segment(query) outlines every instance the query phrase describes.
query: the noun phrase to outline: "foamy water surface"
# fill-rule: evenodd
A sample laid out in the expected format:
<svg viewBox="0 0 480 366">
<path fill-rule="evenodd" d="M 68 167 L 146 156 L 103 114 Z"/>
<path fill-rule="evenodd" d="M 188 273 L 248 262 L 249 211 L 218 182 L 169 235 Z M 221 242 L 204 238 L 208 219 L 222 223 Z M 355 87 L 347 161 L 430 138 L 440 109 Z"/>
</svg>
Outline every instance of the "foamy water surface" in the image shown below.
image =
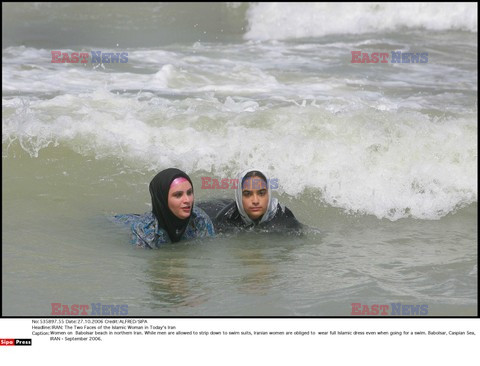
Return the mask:
<svg viewBox="0 0 480 366">
<path fill-rule="evenodd" d="M 2 124 L 4 255 L 10 259 L 4 267 L 4 276 L 14 276 L 19 268 L 32 268 L 45 280 L 64 275 L 76 270 L 72 258 L 90 270 L 79 275 L 92 285 L 80 295 L 96 301 L 96 250 L 103 256 L 113 253 L 110 262 L 124 267 L 123 280 L 136 290 L 125 297 L 122 286 L 114 285 L 103 297 L 109 302 L 128 301 L 138 314 L 245 314 L 302 315 L 348 314 L 350 300 L 429 302 L 437 314 L 470 314 L 476 302 L 477 176 L 477 4 L 240 4 L 192 5 L 191 10 L 180 4 L 141 4 L 134 10 L 125 4 L 113 10 L 106 3 L 86 8 L 80 4 L 8 5 L 2 53 Z M 134 253 L 128 245 L 128 233 L 118 231 L 104 218 L 112 213 L 148 211 L 148 182 L 159 170 L 175 165 L 193 176 L 198 199 L 234 195 L 227 191 L 206 192 L 200 189 L 201 177 L 230 178 L 250 166 L 261 167 L 280 182 L 277 194 L 311 230 L 305 238 L 282 239 L 277 247 L 268 236 L 217 239 L 193 249 L 188 244 L 156 254 Z M 351 52 L 428 52 L 428 63 L 352 64 Z M 51 50 L 66 52 L 128 52 L 128 63 L 51 63 Z M 78 295 L 49 287 L 37 295 L 38 312 L 27 305 L 18 311 L 34 314 L 47 312 L 50 299 L 65 294 L 63 301 L 74 301 Z M 15 313 L 14 300 L 25 297 L 9 286 L 4 311 Z M 36 263 L 29 259 L 30 248 L 19 249 L 18 242 L 34 244 L 42 250 Z M 233 283 L 237 283 L 222 300 L 222 305 L 213 305 L 213 298 Z M 48 267 L 52 257 L 63 262 L 56 273 Z M 60 40 L 52 29 L 71 25 Z M 31 33 L 42 21 L 50 25 L 42 32 Z M 107 22 L 98 22 L 110 11 L 118 15 Z M 89 25 L 85 34 L 74 32 L 79 25 Z M 38 16 L 34 23 L 23 22 L 31 13 Z M 279 307 L 259 306 L 265 299 Z M 84 23 L 71 20 L 80 12 Z M 147 268 L 146 279 L 135 271 Z M 30 276 L 22 271 L 27 288 Z M 340 16 L 348 5 L 349 17 Z M 23 221 L 31 230 L 20 229 Z M 211 20 L 221 15 L 221 24 Z M 213 271 L 211 263 L 222 263 Z M 130 36 L 141 31 L 144 37 Z"/>
</svg>

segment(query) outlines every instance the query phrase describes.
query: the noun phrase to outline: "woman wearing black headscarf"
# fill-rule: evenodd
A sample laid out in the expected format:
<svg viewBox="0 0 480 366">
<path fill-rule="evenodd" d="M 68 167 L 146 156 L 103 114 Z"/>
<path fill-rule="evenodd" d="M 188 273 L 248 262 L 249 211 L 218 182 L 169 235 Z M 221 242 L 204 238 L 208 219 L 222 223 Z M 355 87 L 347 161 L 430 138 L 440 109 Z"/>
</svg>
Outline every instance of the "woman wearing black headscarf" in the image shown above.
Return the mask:
<svg viewBox="0 0 480 366">
<path fill-rule="evenodd" d="M 188 175 L 176 168 L 170 168 L 162 171 L 155 176 L 150 183 L 149 189 L 152 201 L 152 211 L 141 215 L 115 215 L 116 220 L 130 224 L 132 232 L 132 244 L 138 247 L 155 249 L 165 243 L 211 236 L 215 234 L 212 221 L 202 209 L 194 206 L 193 185 Z"/>
</svg>

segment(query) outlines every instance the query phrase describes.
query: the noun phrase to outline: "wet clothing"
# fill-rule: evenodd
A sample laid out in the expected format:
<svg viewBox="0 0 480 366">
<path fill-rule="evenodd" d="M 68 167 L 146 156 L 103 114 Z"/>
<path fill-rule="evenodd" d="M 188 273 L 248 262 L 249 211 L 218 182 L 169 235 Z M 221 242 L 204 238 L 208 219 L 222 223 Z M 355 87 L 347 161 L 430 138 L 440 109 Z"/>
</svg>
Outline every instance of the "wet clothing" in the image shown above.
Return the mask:
<svg viewBox="0 0 480 366">
<path fill-rule="evenodd" d="M 248 169 L 238 175 L 238 185 L 235 194 L 235 200 L 215 200 L 212 202 L 198 203 L 209 215 L 212 219 L 217 233 L 236 231 L 247 228 L 252 228 L 265 229 L 269 231 L 296 232 L 300 231 L 303 226 L 295 217 L 293 213 L 288 208 L 281 205 L 276 198 L 272 197 L 270 182 L 267 176 L 261 170 L 255 169 Z M 253 171 L 261 173 L 266 179 L 265 186 L 268 192 L 269 198 L 266 211 L 258 220 L 252 220 L 245 211 L 243 207 L 242 192 L 243 184 L 246 176 Z"/>
<path fill-rule="evenodd" d="M 173 242 L 179 241 L 187 227 L 190 217 L 183 219 L 176 217 L 170 210 L 168 206 L 168 196 L 171 184 L 177 178 L 181 177 L 186 179 L 190 182 L 193 191 L 193 185 L 188 175 L 176 168 L 170 168 L 162 171 L 155 176 L 150 183 L 149 187 L 152 203 L 152 211 L 158 222 L 159 226 L 167 232 L 169 239 Z"/>
<path fill-rule="evenodd" d="M 226 205 L 215 217 L 213 221 L 214 226 L 217 233 L 224 233 L 238 231 L 249 228 L 253 228 L 262 229 L 270 231 L 295 232 L 299 232 L 303 226 L 295 217 L 293 213 L 287 208 L 278 203 L 272 217 L 267 221 L 258 220 L 257 222 L 251 220 L 251 223 L 246 223 L 243 219 L 238 209 L 236 202 L 232 200 L 230 204 Z"/>
<path fill-rule="evenodd" d="M 130 226 L 132 234 L 131 241 L 132 245 L 138 248 L 157 249 L 163 244 L 172 242 L 166 230 L 160 227 L 157 220 L 152 212 L 147 212 L 143 215 L 135 214 L 131 214 L 115 215 L 115 222 L 126 224 Z M 201 208 L 194 206 L 190 219 L 180 239 L 181 240 L 189 240 L 197 238 L 210 237 L 216 236 L 213 224 L 210 218 Z"/>
<path fill-rule="evenodd" d="M 119 215 L 115 216 L 115 221 L 124 223 L 130 225 L 132 232 L 132 244 L 137 247 L 154 249 L 165 243 L 210 236 L 214 236 L 215 233 L 212 222 L 206 213 L 193 205 L 190 216 L 184 219 L 181 219 L 174 215 L 168 206 L 168 194 L 172 186 L 172 182 L 178 178 L 184 178 L 191 184 L 193 193 L 193 185 L 188 175 L 176 168 L 170 168 L 162 171 L 155 176 L 150 183 L 149 187 L 152 203 L 152 211 L 141 215 L 134 214 L 126 215 Z"/>
<path fill-rule="evenodd" d="M 223 209 L 228 205 L 235 201 L 231 199 L 227 199 L 221 198 L 219 199 L 210 199 L 207 201 L 200 201 L 195 203 L 195 206 L 200 208 L 213 220 L 217 215 Z"/>
<path fill-rule="evenodd" d="M 255 169 L 249 169 L 244 171 L 238 175 L 238 183 L 237 188 L 235 191 L 235 200 L 237 207 L 238 212 L 241 218 L 246 225 L 249 226 L 253 224 L 255 225 L 266 222 L 270 221 L 276 213 L 278 202 L 276 198 L 272 197 L 271 187 L 270 186 L 268 176 L 264 174 L 261 170 Z M 269 200 L 268 198 L 267 210 L 258 222 L 258 223 L 253 221 L 244 210 L 242 196 L 243 192 L 243 186 L 244 180 L 246 175 L 253 171 L 261 173 L 266 179 L 266 184 L 265 188 L 267 189 Z"/>
</svg>

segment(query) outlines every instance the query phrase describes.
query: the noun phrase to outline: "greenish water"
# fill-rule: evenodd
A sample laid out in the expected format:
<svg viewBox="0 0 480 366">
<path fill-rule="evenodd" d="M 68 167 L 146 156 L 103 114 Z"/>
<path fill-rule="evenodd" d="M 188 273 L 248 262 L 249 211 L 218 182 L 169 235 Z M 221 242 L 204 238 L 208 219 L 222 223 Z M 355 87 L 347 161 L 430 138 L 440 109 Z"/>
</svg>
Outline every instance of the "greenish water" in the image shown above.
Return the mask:
<svg viewBox="0 0 480 366">
<path fill-rule="evenodd" d="M 428 315 L 477 315 L 478 256 L 477 153 L 477 5 L 471 4 L 444 4 L 440 15 L 438 5 L 394 4 L 305 4 L 300 7 L 290 4 L 85 4 L 2 4 L 2 305 L 3 315 L 50 316 L 52 303 L 128 305 L 129 315 L 179 316 L 228 315 L 267 316 L 326 316 L 351 315 L 351 303 L 428 305 Z M 142 213 L 151 209 L 148 184 L 157 171 L 174 166 L 186 171 L 194 181 L 196 201 L 233 196 L 233 190 L 201 190 L 201 177 L 232 178 L 248 167 L 262 168 L 280 183 L 275 195 L 309 227 L 303 237 L 255 233 L 168 245 L 157 251 L 134 250 L 129 244 L 129 232 L 108 220 L 116 213 Z M 428 63 L 352 64 L 351 51 L 427 53 Z M 51 63 L 51 52 L 128 52 L 128 63 Z M 344 5 L 357 21 L 344 24 L 337 15 Z"/>
<path fill-rule="evenodd" d="M 321 206 L 307 195 L 299 198 L 284 197 L 283 201 L 294 211 L 299 219 L 312 227 L 303 237 L 280 236 L 272 234 L 249 234 L 169 245 L 157 251 L 135 250 L 129 246 L 129 232 L 112 224 L 108 219 L 109 214 L 121 212 L 143 212 L 148 210 L 147 184 L 150 175 L 136 172 L 122 173 L 114 161 L 89 159 L 61 148 L 46 148 L 34 159 L 17 148 L 14 157 L 3 160 L 3 310 L 5 315 L 51 315 L 51 303 L 76 304 L 128 304 L 129 315 L 278 315 L 350 315 L 352 302 L 387 304 L 394 302 L 429 305 L 429 315 L 476 315 L 477 249 L 475 243 L 477 232 L 477 205 L 471 205 L 439 220 L 401 219 L 395 222 L 366 215 L 348 215 L 337 209 Z M 210 198 L 211 193 L 197 188 L 197 200 Z"/>
</svg>

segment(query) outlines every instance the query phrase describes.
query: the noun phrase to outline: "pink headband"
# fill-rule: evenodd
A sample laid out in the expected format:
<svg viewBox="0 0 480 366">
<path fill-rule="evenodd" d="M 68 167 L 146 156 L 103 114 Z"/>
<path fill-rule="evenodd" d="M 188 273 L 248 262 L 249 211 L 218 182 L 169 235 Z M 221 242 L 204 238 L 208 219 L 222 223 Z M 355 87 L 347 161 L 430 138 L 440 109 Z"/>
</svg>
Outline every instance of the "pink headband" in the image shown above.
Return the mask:
<svg viewBox="0 0 480 366">
<path fill-rule="evenodd" d="M 170 187 L 171 188 L 176 185 L 186 182 L 187 182 L 189 181 L 185 178 L 183 177 L 179 177 L 175 179 L 174 179 L 171 184 Z"/>
</svg>

